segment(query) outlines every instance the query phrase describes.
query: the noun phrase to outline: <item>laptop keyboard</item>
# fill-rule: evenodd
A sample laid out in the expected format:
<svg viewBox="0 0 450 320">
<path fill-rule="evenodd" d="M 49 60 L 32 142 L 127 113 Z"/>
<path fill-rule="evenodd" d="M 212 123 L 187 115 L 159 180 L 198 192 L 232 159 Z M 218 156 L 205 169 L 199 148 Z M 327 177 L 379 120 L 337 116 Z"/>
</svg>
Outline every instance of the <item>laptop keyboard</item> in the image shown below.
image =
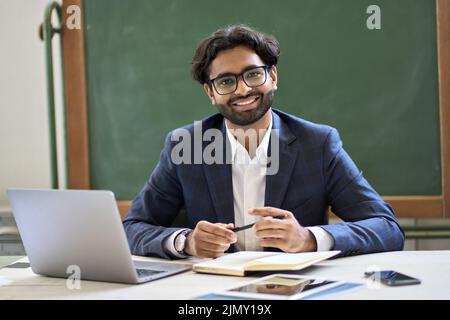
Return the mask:
<svg viewBox="0 0 450 320">
<path fill-rule="evenodd" d="M 164 272 L 164 271 L 157 270 L 143 269 L 136 269 L 136 270 L 138 277 L 145 277 L 157 274 Z"/>
</svg>

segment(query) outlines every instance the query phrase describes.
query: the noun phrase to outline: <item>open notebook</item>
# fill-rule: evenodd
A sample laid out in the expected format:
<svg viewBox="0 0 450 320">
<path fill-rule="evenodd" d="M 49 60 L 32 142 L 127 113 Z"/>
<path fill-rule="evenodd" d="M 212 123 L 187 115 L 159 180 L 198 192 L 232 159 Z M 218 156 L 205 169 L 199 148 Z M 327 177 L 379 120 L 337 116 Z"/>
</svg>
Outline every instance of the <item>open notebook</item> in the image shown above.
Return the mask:
<svg viewBox="0 0 450 320">
<path fill-rule="evenodd" d="M 244 276 L 247 271 L 265 271 L 288 270 L 300 270 L 316 263 L 327 259 L 340 253 L 340 251 L 307 252 L 303 253 L 290 253 L 270 252 L 248 251 L 243 251 L 235 253 L 229 254 L 219 258 L 198 263 L 193 265 L 193 270 L 197 272 L 218 274 L 240 276 Z"/>
</svg>

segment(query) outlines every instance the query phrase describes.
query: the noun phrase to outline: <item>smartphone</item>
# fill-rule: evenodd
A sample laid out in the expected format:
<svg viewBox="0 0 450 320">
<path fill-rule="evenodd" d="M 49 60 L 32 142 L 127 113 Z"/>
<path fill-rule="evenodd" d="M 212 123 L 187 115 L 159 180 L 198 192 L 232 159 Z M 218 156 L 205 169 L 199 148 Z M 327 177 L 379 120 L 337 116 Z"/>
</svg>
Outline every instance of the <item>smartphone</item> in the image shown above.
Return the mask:
<svg viewBox="0 0 450 320">
<path fill-rule="evenodd" d="M 384 284 L 390 286 L 396 286 L 409 285 L 420 284 L 421 282 L 419 279 L 411 277 L 401 273 L 391 270 L 385 270 L 383 271 L 369 272 L 365 272 L 365 276 L 371 278 L 376 281 L 379 281 Z"/>
</svg>

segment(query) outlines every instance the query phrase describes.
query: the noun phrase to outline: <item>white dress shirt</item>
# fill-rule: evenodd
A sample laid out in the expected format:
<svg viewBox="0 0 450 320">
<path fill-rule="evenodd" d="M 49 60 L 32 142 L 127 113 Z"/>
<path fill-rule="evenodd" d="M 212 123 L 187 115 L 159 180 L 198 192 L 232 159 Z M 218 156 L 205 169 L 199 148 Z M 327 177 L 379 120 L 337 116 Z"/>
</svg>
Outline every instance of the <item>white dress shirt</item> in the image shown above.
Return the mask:
<svg viewBox="0 0 450 320">
<path fill-rule="evenodd" d="M 265 195 L 267 160 L 268 149 L 272 125 L 272 117 L 269 126 L 257 148 L 253 159 L 249 154 L 243 145 L 238 142 L 227 126 L 225 121 L 227 136 L 231 146 L 232 172 L 233 197 L 234 207 L 234 219 L 236 227 L 246 225 L 258 221 L 261 217 L 248 214 L 248 209 L 264 206 Z M 257 251 L 263 250 L 259 243 L 259 239 L 256 236 L 254 228 L 250 228 L 243 231 L 238 232 L 237 242 L 235 245 L 236 250 Z M 313 234 L 316 240 L 317 246 L 317 251 L 325 251 L 329 250 L 333 247 L 334 243 L 333 239 L 330 234 L 320 227 L 307 227 Z M 182 230 L 173 233 L 165 242 L 164 246 L 171 254 L 177 257 L 185 257 L 177 252 L 174 247 L 174 241 L 176 237 Z"/>
<path fill-rule="evenodd" d="M 267 162 L 268 147 L 272 125 L 272 118 L 269 125 L 255 152 L 253 159 L 249 154 L 245 147 L 237 141 L 227 126 L 226 127 L 227 136 L 231 146 L 232 176 L 234 211 L 234 216 L 235 226 L 241 226 L 253 223 L 261 219 L 261 217 L 248 214 L 248 210 L 252 208 L 264 206 Z M 236 250 L 255 251 L 263 251 L 256 236 L 254 227 L 238 232 L 237 243 L 235 244 Z"/>
</svg>

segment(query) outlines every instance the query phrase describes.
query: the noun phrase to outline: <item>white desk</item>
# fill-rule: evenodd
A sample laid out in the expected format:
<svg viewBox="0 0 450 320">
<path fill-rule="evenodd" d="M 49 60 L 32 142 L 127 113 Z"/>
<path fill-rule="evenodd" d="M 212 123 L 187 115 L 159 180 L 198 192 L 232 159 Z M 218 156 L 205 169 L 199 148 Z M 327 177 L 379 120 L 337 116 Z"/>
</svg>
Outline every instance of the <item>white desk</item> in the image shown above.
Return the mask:
<svg viewBox="0 0 450 320">
<path fill-rule="evenodd" d="M 174 300 L 189 299 L 221 290 L 228 287 L 244 283 L 253 278 L 248 277 L 244 278 L 238 277 L 198 274 L 191 271 L 140 285 L 129 285 L 89 281 L 81 281 L 81 289 L 67 289 L 65 279 L 52 278 L 35 275 L 30 268 L 24 269 L 15 269 L 5 268 L 0 270 L 0 300 L 5 299 L 163 299 Z M 450 251 L 405 251 L 401 252 L 391 252 L 358 256 L 337 259 L 325 261 L 298 273 L 310 276 L 319 276 L 331 279 L 362 283 L 367 283 L 362 274 L 371 266 L 377 266 L 381 269 L 391 269 L 422 279 L 422 284 L 412 286 L 371 288 L 366 285 L 359 289 L 335 295 L 332 299 L 450 299 Z M 139 257 L 139 259 L 154 261 L 158 259 Z M 186 260 L 178 262 L 186 263 Z"/>
</svg>

